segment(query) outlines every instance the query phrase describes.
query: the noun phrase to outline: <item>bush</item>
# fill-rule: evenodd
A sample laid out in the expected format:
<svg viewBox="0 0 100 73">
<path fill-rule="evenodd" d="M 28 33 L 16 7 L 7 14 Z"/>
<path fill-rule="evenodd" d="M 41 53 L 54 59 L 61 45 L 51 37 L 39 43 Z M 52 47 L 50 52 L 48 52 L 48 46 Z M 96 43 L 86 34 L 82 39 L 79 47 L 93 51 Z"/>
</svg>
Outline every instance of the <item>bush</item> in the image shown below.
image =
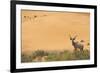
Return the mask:
<svg viewBox="0 0 100 73">
<path fill-rule="evenodd" d="M 33 53 L 33 61 L 38 62 L 36 61 L 41 62 L 43 57 L 48 55 L 48 53 L 42 50 L 38 50 L 34 52 Z"/>
<path fill-rule="evenodd" d="M 38 50 L 34 52 L 33 51 L 33 56 L 38 57 L 36 56 L 44 57 L 42 56 L 47 56 L 48 54 L 48 53 L 42 50 Z"/>
<path fill-rule="evenodd" d="M 27 62 L 32 62 L 32 55 L 26 55 L 25 53 L 21 55 L 21 62 L 24 62 L 22 63 Z"/>
</svg>

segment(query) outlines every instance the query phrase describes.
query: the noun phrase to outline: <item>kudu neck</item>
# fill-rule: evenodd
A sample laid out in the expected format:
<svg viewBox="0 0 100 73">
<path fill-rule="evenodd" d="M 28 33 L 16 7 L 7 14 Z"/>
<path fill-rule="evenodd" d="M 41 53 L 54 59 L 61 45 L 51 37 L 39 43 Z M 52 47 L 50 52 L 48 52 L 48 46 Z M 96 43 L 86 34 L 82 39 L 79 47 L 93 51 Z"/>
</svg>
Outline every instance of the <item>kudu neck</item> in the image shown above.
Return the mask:
<svg viewBox="0 0 100 73">
<path fill-rule="evenodd" d="M 75 43 L 75 41 L 73 39 L 72 42 L 73 46 Z"/>
</svg>

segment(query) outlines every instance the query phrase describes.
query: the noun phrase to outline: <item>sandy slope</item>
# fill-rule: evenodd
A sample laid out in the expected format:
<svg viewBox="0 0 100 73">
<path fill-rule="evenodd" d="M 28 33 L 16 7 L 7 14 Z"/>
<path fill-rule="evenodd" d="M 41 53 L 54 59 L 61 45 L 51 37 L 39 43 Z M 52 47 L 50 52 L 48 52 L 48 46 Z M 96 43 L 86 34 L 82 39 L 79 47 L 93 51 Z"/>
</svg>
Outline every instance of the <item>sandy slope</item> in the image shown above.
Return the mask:
<svg viewBox="0 0 100 73">
<path fill-rule="evenodd" d="M 78 41 L 82 40 L 86 41 L 83 43 L 87 44 L 89 41 L 90 33 L 89 35 L 90 31 L 89 33 L 90 28 L 88 27 L 90 27 L 89 23 L 90 25 L 90 17 L 89 19 L 90 15 L 89 13 L 80 13 L 64 12 L 53 12 L 37 11 L 27 11 L 23 10 L 22 13 L 22 51 L 33 51 L 38 49 L 49 50 L 64 50 L 68 49 L 69 50 L 73 50 L 73 46 L 71 44 L 70 37 L 69 39 L 69 34 L 73 36 L 78 35 L 77 40 Z"/>
</svg>

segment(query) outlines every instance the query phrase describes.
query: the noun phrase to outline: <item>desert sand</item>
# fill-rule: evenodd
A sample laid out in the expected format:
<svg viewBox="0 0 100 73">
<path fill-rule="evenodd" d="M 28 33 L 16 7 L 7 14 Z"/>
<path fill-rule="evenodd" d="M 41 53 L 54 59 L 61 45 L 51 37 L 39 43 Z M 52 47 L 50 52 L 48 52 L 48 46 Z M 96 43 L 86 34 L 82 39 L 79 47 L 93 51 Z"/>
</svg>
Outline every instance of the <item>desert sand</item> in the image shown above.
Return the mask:
<svg viewBox="0 0 100 73">
<path fill-rule="evenodd" d="M 26 10 L 22 10 L 21 15 L 21 27 L 22 25 L 21 30 L 22 30 L 21 33 L 22 33 L 21 38 L 22 44 L 21 42 L 22 52 L 28 52 L 36 50 L 60 50 L 58 51 L 65 50 L 74 50 L 74 49 L 71 42 L 69 35 L 71 35 L 73 38 L 76 34 L 77 36 L 76 41 L 84 40 L 85 41 L 84 44 L 85 48 L 83 49 L 87 49 L 87 46 L 89 50 L 89 47 L 85 44 L 89 43 L 90 39 L 90 14 L 88 13 L 69 12 L 60 12 L 44 11 L 36 11 Z"/>
</svg>

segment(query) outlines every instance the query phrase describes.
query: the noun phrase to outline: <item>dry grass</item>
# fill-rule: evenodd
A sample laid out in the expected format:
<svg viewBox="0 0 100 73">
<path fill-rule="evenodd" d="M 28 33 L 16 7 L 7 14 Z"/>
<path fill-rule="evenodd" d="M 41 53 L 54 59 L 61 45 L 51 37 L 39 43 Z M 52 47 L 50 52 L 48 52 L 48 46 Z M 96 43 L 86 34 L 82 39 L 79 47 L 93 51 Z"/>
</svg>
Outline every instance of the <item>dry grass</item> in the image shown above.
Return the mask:
<svg viewBox="0 0 100 73">
<path fill-rule="evenodd" d="M 89 50 L 79 51 L 75 51 L 71 52 L 67 50 L 61 51 L 63 52 L 53 51 L 49 51 L 47 52 L 42 50 L 39 50 L 35 51 L 31 54 L 30 55 L 26 55 L 25 53 L 22 54 L 21 61 L 22 63 L 27 62 L 42 62 L 46 61 L 44 62 L 55 61 L 64 61 L 77 60 L 83 60 L 90 59 L 90 51 Z"/>
</svg>

